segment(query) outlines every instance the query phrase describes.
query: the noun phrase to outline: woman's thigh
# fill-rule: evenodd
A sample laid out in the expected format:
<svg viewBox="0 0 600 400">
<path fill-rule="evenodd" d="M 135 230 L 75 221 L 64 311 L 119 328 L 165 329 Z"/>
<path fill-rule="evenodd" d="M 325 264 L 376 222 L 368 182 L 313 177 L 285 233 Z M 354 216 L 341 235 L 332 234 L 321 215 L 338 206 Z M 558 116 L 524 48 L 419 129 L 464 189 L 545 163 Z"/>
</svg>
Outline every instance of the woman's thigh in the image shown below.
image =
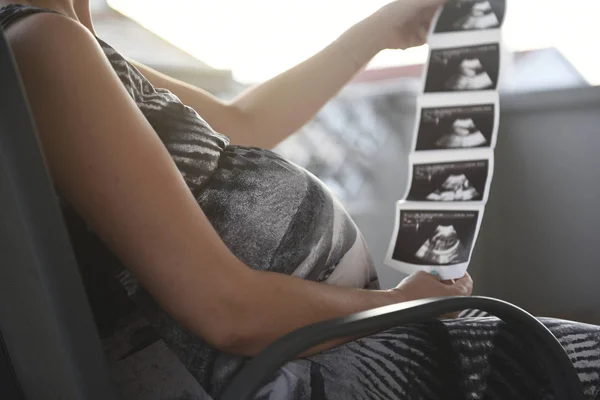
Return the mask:
<svg viewBox="0 0 600 400">
<path fill-rule="evenodd" d="M 537 361 L 531 357 L 529 350 L 509 327 L 496 318 L 463 318 L 459 319 L 403 326 L 361 339 L 309 358 L 289 363 L 281 369 L 271 382 L 263 387 L 258 397 L 266 399 L 323 399 L 327 400 L 348 399 L 444 399 L 552 399 L 548 383 Z M 600 327 L 558 320 L 544 319 L 543 321 L 556 336 L 567 351 L 579 375 L 587 398 L 591 400 L 598 394 L 600 382 Z"/>
</svg>

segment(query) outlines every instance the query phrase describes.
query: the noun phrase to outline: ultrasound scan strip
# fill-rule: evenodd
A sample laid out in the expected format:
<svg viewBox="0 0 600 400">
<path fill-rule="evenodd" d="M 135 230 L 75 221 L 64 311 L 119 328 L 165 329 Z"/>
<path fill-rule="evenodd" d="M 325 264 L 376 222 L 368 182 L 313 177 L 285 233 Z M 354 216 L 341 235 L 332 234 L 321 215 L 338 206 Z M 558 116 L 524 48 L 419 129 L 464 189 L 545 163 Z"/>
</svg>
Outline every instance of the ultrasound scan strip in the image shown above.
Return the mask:
<svg viewBox="0 0 600 400">
<path fill-rule="evenodd" d="M 437 13 L 433 20 L 428 40 L 430 57 L 424 70 L 422 93 L 418 98 L 416 121 L 409 158 L 409 178 L 404 198 L 397 203 L 394 230 L 385 259 L 385 264 L 406 274 L 418 271 L 435 272 L 445 280 L 461 278 L 467 271 L 480 229 L 493 178 L 495 150 L 499 128 L 500 108 L 498 91 L 506 58 L 503 51 L 501 29 L 506 17 L 506 0 L 449 0 Z"/>
</svg>

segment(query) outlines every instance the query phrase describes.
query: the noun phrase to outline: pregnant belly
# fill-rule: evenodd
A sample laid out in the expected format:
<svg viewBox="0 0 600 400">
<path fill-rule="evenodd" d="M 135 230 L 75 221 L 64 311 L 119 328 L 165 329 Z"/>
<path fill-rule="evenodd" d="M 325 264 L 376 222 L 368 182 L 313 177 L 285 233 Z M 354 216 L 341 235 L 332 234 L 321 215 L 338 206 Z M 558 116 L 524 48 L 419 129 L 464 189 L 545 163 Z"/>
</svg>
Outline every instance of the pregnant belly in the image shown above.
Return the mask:
<svg viewBox="0 0 600 400">
<path fill-rule="evenodd" d="M 331 277 L 338 283 L 343 284 L 344 279 L 334 272 L 340 263 L 352 264 L 347 268 L 357 270 L 359 275 L 367 275 L 372 280 L 372 265 L 364 242 L 356 226 L 342 206 L 317 178 L 302 168 L 285 160 L 273 152 L 261 149 L 230 146 L 223 152 L 218 168 L 201 193 L 196 196 L 198 202 L 218 233 L 233 253 L 241 260 L 254 269 L 274 271 L 317 281 L 324 281 Z"/>
</svg>

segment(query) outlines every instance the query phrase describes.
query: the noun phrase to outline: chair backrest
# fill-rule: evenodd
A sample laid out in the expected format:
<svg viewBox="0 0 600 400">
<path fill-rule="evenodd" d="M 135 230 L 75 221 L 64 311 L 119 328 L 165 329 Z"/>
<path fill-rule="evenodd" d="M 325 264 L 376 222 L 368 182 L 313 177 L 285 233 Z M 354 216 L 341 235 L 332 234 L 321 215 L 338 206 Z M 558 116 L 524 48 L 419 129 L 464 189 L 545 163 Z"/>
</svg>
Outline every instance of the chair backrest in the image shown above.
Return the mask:
<svg viewBox="0 0 600 400">
<path fill-rule="evenodd" d="M 95 326 L 54 190 L 50 180 L 18 72 L 11 51 L 3 34 L 0 30 L 0 375 L 0 397 L 4 400 L 20 399 L 35 400 L 60 399 L 111 400 L 116 398 L 111 384 Z"/>
</svg>

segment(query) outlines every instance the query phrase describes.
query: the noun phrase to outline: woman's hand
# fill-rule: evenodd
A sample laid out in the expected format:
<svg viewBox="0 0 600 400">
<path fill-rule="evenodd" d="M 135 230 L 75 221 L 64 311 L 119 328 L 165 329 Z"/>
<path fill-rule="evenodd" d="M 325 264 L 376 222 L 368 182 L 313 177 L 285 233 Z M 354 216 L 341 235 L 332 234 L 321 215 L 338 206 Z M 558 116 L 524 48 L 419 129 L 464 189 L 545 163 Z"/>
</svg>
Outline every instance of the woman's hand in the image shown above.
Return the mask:
<svg viewBox="0 0 600 400">
<path fill-rule="evenodd" d="M 441 281 L 438 277 L 420 270 L 406 278 L 393 290 L 398 292 L 408 301 L 430 298 L 454 296 L 470 296 L 473 288 L 473 281 L 468 273 L 462 278 L 456 281 L 447 282 Z M 447 319 L 458 318 L 460 311 L 459 312 L 448 314 L 441 316 L 442 319 Z"/>
<path fill-rule="evenodd" d="M 426 42 L 429 29 L 432 19 L 437 9 L 448 1 L 446 0 L 396 0 L 383 7 L 369 17 L 364 21 L 371 31 L 369 34 L 376 34 L 379 50 L 390 49 L 406 49 L 411 47 L 420 46 Z"/>
<path fill-rule="evenodd" d="M 471 295 L 473 287 L 473 282 L 469 274 L 458 280 L 453 283 L 447 283 L 442 281 L 437 277 L 431 274 L 421 271 L 419 271 L 404 279 L 394 290 L 401 292 L 402 296 L 408 301 L 429 298 L 453 296 L 467 296 Z"/>
</svg>

